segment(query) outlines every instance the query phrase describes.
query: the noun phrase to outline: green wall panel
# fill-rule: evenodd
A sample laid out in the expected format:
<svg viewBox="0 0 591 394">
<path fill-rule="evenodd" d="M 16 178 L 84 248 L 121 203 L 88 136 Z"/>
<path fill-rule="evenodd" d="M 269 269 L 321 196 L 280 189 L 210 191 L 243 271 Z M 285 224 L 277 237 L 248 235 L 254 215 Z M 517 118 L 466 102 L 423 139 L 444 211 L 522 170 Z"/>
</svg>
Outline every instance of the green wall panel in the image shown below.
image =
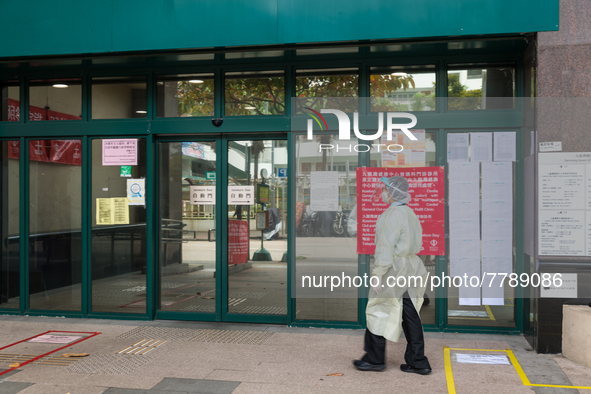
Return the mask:
<svg viewBox="0 0 591 394">
<path fill-rule="evenodd" d="M 353 0 L 235 0 L 231 1 L 207 0 L 116 0 L 97 2 L 67 0 L 41 1 L 0 1 L 0 58 L 6 57 L 104 53 L 127 51 L 162 50 L 197 48 L 347 41 L 374 39 L 394 39 L 530 32 L 558 29 L 558 0 L 393 0 L 368 0 L 360 2 Z"/>
</svg>

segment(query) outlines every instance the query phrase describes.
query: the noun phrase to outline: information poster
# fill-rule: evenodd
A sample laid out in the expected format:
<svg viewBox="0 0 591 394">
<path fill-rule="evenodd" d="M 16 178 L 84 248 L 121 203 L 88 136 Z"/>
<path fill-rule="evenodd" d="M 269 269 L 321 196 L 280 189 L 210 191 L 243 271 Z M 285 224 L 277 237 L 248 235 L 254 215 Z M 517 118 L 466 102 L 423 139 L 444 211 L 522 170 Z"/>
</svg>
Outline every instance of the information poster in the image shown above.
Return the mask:
<svg viewBox="0 0 591 394">
<path fill-rule="evenodd" d="M 129 202 L 129 205 L 145 205 L 145 179 L 127 179 L 127 198 Z"/>
<path fill-rule="evenodd" d="M 539 255 L 565 256 L 591 256 L 591 152 L 580 152 L 566 153 L 559 152 L 555 153 L 539 153 L 538 186 L 539 203 L 538 208 L 538 249 Z"/>
<path fill-rule="evenodd" d="M 338 211 L 339 203 L 339 188 L 338 182 L 339 180 L 337 171 L 315 171 L 310 174 L 311 178 L 310 191 L 310 209 L 313 211 Z"/>
<path fill-rule="evenodd" d="M 390 168 L 401 167 L 424 167 L 426 160 L 425 130 L 410 130 L 417 140 L 412 140 L 404 133 L 400 131 L 392 133 L 392 141 L 388 141 L 385 136 L 382 139 L 382 166 Z M 401 145 L 404 149 L 399 152 Z"/>
<path fill-rule="evenodd" d="M 137 165 L 138 141 L 137 139 L 102 139 L 102 166 L 108 166 Z"/>
<path fill-rule="evenodd" d="M 251 206 L 255 204 L 255 186 L 228 186 L 228 205 L 247 205 Z"/>
<path fill-rule="evenodd" d="M 210 186 L 195 186 L 191 185 L 190 188 L 190 205 L 215 205 L 216 201 L 216 188 L 214 185 Z"/>
<path fill-rule="evenodd" d="M 415 213 L 419 219 L 423 230 L 423 245 L 420 255 L 445 255 L 445 209 L 444 198 L 445 172 L 443 167 L 391 168 L 357 168 L 357 235 L 357 254 L 375 254 L 375 227 L 378 217 L 389 207 L 381 199 L 381 192 L 378 198 L 372 199 L 374 192 L 382 184 L 381 177 L 404 176 L 409 183 L 409 191 L 412 197 L 408 205 Z"/>
<path fill-rule="evenodd" d="M 236 220 L 228 220 L 228 264 L 237 264 L 246 263 L 248 260 L 248 244 L 249 240 L 248 227 L 248 221 Z"/>
<path fill-rule="evenodd" d="M 124 197 L 122 198 L 96 198 L 96 225 L 106 225 L 129 224 L 129 214 L 128 199 Z"/>
</svg>

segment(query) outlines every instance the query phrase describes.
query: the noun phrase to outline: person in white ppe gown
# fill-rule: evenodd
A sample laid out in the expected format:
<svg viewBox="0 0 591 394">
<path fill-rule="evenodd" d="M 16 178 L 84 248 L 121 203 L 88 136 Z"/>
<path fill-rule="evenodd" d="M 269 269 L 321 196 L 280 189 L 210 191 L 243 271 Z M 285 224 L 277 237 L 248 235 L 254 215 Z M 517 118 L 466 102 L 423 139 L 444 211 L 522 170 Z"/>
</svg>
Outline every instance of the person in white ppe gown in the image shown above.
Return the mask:
<svg viewBox="0 0 591 394">
<path fill-rule="evenodd" d="M 390 178 L 381 178 L 383 184 L 382 200 L 390 207 L 377 219 L 375 237 L 375 262 L 372 268 L 372 280 L 366 312 L 367 328 L 365 335 L 365 356 L 360 360 L 355 360 L 354 364 L 357 369 L 365 371 L 377 371 L 385 369 L 386 340 L 397 342 L 403 330 L 407 341 L 405 356 L 405 364 L 400 365 L 401 371 L 422 374 L 431 373 L 431 367 L 427 358 L 424 354 L 424 337 L 419 312 L 423 302 L 427 279 L 427 272 L 421 260 L 417 255 L 422 248 L 422 228 L 416 215 L 406 204 L 410 201 L 411 197 L 408 191 L 408 182 L 404 177 L 395 176 Z"/>
</svg>

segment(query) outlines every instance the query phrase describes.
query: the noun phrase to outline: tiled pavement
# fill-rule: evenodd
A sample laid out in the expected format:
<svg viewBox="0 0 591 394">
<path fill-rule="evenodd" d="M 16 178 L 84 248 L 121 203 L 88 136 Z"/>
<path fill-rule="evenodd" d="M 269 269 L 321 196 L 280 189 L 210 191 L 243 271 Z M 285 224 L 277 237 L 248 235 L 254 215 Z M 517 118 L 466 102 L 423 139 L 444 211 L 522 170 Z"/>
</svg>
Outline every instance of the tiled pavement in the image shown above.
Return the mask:
<svg viewBox="0 0 591 394">
<path fill-rule="evenodd" d="M 0 347 L 51 330 L 98 332 L 102 334 L 54 353 L 90 353 L 87 358 L 78 359 L 70 365 L 28 364 L 0 377 L 0 394 L 97 394 L 230 393 L 234 394 L 265 393 L 326 393 L 330 394 L 361 393 L 448 393 L 443 352 L 444 347 L 471 349 L 512 349 L 530 382 L 543 384 L 591 386 L 591 369 L 577 365 L 562 357 L 536 354 L 522 337 L 514 336 L 426 333 L 426 351 L 433 368 L 432 374 L 425 376 L 401 373 L 398 368 L 403 359 L 405 341 L 388 344 L 388 369 L 383 372 L 361 372 L 354 369 L 350 361 L 363 355 L 363 330 L 347 330 L 302 328 L 267 325 L 157 321 L 126 321 L 7 316 L 0 316 Z M 525 387 L 512 365 L 457 364 L 452 350 L 451 364 L 457 393 L 572 393 L 574 388 Z M 56 349 L 60 345 L 24 343 L 0 350 L 0 356 L 7 354 L 39 354 Z M 144 339 L 167 340 L 163 344 L 144 355 L 122 355 L 118 352 Z M 251 343 L 221 343 L 225 341 L 239 341 L 247 338 Z M 0 361 L 0 368 L 6 370 L 10 364 Z M 136 327 L 148 327 L 140 331 Z"/>
</svg>

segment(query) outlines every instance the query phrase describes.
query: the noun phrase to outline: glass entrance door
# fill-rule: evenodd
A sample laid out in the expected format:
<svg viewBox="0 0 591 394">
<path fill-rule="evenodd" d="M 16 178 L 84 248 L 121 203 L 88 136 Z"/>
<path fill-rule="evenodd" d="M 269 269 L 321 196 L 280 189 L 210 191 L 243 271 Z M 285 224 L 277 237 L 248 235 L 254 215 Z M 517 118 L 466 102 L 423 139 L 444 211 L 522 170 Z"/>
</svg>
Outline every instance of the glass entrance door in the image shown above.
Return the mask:
<svg viewBox="0 0 591 394">
<path fill-rule="evenodd" d="M 189 140 L 158 142 L 158 284 L 157 309 L 159 318 L 212 321 L 287 322 L 287 235 L 286 222 L 288 205 L 287 180 L 287 140 L 249 140 L 213 137 Z"/>
</svg>

